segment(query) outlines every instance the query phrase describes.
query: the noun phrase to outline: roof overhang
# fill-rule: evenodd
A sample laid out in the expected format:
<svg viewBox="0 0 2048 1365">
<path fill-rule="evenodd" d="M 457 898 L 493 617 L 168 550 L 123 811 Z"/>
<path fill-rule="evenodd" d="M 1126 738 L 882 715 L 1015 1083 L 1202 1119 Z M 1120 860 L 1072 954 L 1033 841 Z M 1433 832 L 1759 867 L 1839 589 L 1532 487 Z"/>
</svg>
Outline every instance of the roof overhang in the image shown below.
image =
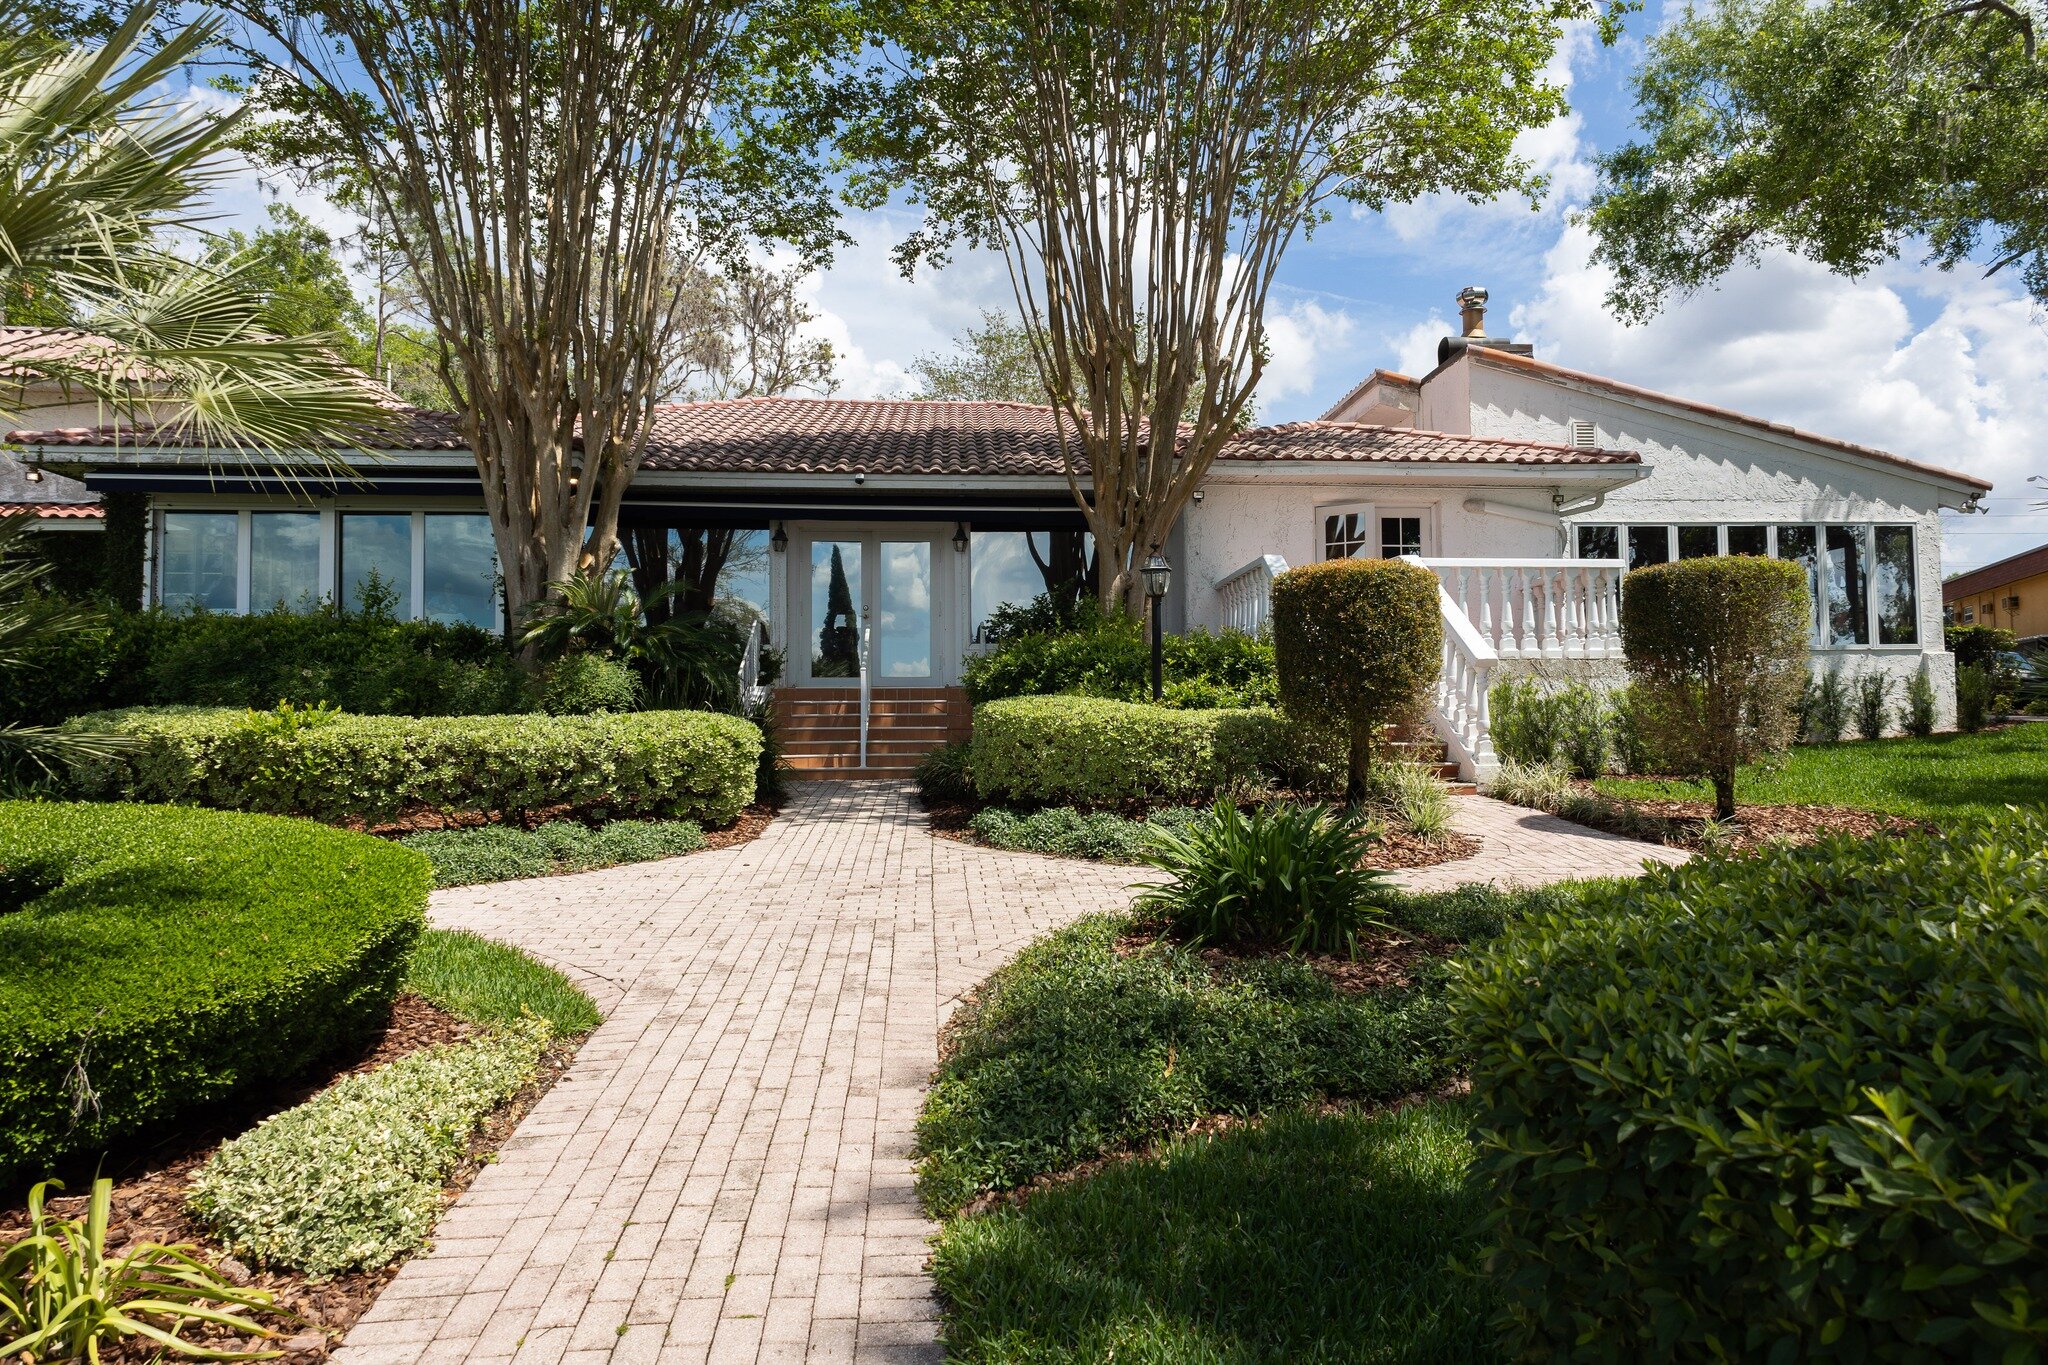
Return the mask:
<svg viewBox="0 0 2048 1365">
<path fill-rule="evenodd" d="M 1435 484 L 1459 486 L 1532 487 L 1566 486 L 1581 492 L 1610 491 L 1647 479 L 1653 471 L 1640 463 L 1530 464 L 1430 461 L 1217 461 L 1205 481 L 1223 484 Z"/>
</svg>

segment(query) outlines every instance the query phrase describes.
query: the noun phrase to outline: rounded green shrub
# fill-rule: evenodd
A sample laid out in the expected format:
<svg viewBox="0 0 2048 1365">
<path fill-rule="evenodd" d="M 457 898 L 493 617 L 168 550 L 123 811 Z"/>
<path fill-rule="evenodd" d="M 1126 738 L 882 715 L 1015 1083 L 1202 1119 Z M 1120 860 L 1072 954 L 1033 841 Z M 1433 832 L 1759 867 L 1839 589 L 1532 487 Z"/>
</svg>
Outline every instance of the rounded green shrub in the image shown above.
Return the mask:
<svg viewBox="0 0 2048 1365">
<path fill-rule="evenodd" d="M 637 710 L 641 704 L 642 694 L 639 677 L 631 667 L 616 659 L 587 653 L 566 654 L 547 668 L 540 694 L 542 709 L 552 715 L 580 715 Z"/>
<path fill-rule="evenodd" d="M 1371 752 L 1381 726 L 1411 717 L 1420 708 L 1441 667 L 1442 629 L 1437 578 L 1427 569 L 1398 560 L 1340 558 L 1289 570 L 1273 580 L 1271 601 L 1280 706 L 1306 723 L 1341 727 L 1348 732 L 1350 760 L 1347 794 L 1357 800 L 1366 794 Z"/>
<path fill-rule="evenodd" d="M 1734 859 L 1702 859 L 1527 914 L 1464 967 L 1451 1003 L 1479 1111 L 1476 1179 L 1495 1192 L 1496 1271 L 1509 1288 L 1513 1358 L 1913 1361 L 2038 1359 L 2045 1341 L 2048 1119 L 2048 858 L 2048 816 L 2033 811 L 1935 834 L 1861 841 L 1841 837 Z"/>
<path fill-rule="evenodd" d="M 1069 628 L 1012 635 L 991 651 L 968 659 L 963 681 L 972 703 L 1026 695 L 1077 694 L 1132 701 L 1150 700 L 1150 644 L 1139 622 L 1121 614 L 1099 615 L 1091 607 Z M 1264 638 L 1230 630 L 1214 634 L 1199 629 L 1162 639 L 1163 701 L 1170 706 L 1193 708 L 1268 706 L 1276 699 L 1272 643 Z"/>
<path fill-rule="evenodd" d="M 317 1059 L 366 1042 L 385 1019 L 402 977 L 405 956 L 423 923 L 431 870 L 419 854 L 370 838 L 292 820 L 177 808 L 0 802 L 0 1098 L 0 1178 L 35 1177 L 50 1162 L 100 1149 L 249 1087 L 296 1076 Z"/>
<path fill-rule="evenodd" d="M 1659 750 L 1674 775 L 1706 777 L 1713 783 L 1718 817 L 1731 818 L 1735 810 L 1735 774 L 1741 763 L 1789 747 L 1796 733 L 1801 694 L 1808 676 L 1811 600 L 1805 569 L 1795 562 L 1744 555 L 1687 559 L 1637 570 L 1625 576 L 1621 612 L 1622 645 L 1639 703 L 1649 710 L 1660 738 Z"/>
</svg>

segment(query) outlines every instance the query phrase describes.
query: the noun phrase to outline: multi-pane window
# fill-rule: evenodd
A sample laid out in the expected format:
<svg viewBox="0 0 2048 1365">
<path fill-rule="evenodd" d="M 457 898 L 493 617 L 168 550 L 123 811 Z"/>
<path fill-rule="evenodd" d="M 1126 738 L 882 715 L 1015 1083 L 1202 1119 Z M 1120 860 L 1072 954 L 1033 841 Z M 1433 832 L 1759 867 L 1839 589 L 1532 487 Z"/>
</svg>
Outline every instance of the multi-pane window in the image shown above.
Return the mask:
<svg viewBox="0 0 2048 1365">
<path fill-rule="evenodd" d="M 1759 525 L 1580 525 L 1575 532 L 1580 558 L 1621 559 L 1625 546 L 1628 569 L 1713 554 L 1768 555 L 1799 564 L 1805 570 L 1814 603 L 1811 638 L 1816 645 L 1843 647 L 1866 645 L 1913 645 L 1919 641 L 1919 610 L 1914 532 L 1911 526 L 1802 524 Z"/>
<path fill-rule="evenodd" d="M 1428 538 L 1428 508 L 1378 508 L 1362 505 L 1324 509 L 1322 517 L 1323 552 L 1326 559 L 1372 556 L 1391 558 L 1430 553 Z"/>
<path fill-rule="evenodd" d="M 1419 515 L 1387 515 L 1380 517 L 1380 557 L 1385 558 L 1397 558 L 1403 555 L 1421 555 L 1423 551 L 1423 521 Z"/>
<path fill-rule="evenodd" d="M 1373 546 L 1370 513 L 1363 511 L 1329 513 L 1324 519 L 1324 546 L 1326 559 L 1338 559 L 1355 557 Z"/>
</svg>

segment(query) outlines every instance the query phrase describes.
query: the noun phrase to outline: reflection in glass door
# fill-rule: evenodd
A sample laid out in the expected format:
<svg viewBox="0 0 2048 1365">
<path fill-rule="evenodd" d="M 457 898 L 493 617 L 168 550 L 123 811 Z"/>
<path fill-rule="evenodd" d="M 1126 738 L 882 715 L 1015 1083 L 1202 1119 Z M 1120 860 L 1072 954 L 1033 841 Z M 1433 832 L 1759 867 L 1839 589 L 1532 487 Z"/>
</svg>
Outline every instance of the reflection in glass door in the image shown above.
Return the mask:
<svg viewBox="0 0 2048 1365">
<path fill-rule="evenodd" d="M 932 546 L 929 540 L 882 540 L 873 545 L 878 560 L 874 676 L 879 681 L 929 678 L 933 671 Z"/>
<path fill-rule="evenodd" d="M 862 598 L 864 544 L 859 540 L 817 540 L 810 543 L 811 658 L 810 676 L 815 679 L 856 678 L 860 675 L 859 608 Z"/>
</svg>

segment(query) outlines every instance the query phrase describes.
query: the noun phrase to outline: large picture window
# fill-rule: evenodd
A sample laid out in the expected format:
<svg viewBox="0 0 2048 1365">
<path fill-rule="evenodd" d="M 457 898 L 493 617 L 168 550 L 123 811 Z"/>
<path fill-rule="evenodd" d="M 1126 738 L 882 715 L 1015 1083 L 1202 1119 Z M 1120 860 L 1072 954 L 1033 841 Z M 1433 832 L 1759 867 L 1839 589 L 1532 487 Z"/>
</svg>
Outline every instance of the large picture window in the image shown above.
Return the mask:
<svg viewBox="0 0 2048 1365">
<path fill-rule="evenodd" d="M 231 512 L 171 512 L 164 515 L 162 526 L 160 581 L 160 602 L 168 608 L 234 612 L 237 608 L 237 572 L 238 514 Z"/>
<path fill-rule="evenodd" d="M 1711 525 L 1700 524 L 1580 525 L 1575 528 L 1578 557 L 1594 559 L 1626 559 L 1629 570 L 1669 561 L 1717 554 L 1774 556 L 1803 566 L 1813 601 L 1811 639 L 1816 646 L 1840 648 L 1872 645 L 1894 646 L 1919 644 L 1919 604 L 1914 529 L 1907 525 L 1803 524 Z"/>
<path fill-rule="evenodd" d="M 293 610 L 309 610 L 321 598 L 319 568 L 320 514 L 309 512 L 255 512 L 250 514 L 250 608 L 260 612 L 282 605 Z"/>
<path fill-rule="evenodd" d="M 423 614 L 427 619 L 445 624 L 462 623 L 488 628 L 495 622 L 498 593 L 493 537 L 489 517 L 483 514 L 439 513 L 424 516 L 423 591 Z"/>
</svg>

